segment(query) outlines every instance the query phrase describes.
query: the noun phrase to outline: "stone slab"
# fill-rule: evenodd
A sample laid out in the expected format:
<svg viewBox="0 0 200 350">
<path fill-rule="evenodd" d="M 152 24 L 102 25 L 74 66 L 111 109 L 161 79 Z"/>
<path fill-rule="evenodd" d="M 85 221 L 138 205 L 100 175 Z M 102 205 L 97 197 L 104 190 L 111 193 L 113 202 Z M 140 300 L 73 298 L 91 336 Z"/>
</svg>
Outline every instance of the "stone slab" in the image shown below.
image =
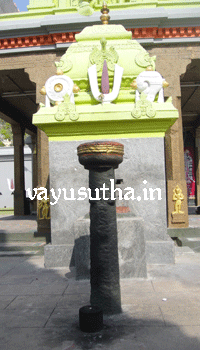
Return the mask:
<svg viewBox="0 0 200 350">
<path fill-rule="evenodd" d="M 8 307 L 9 304 L 14 300 L 16 296 L 14 295 L 12 296 L 11 294 L 10 296 L 4 295 L 0 295 L 0 310 L 2 310 L 7 307 Z"/>
<path fill-rule="evenodd" d="M 6 308 L 9 309 L 15 309 L 19 310 L 23 308 L 26 309 L 33 308 L 31 309 L 44 308 L 49 308 L 53 310 L 56 306 L 60 298 L 60 295 L 48 295 L 48 299 L 46 296 L 47 295 L 27 295 L 25 296 L 18 296 L 11 302 L 10 302 L 8 307 Z"/>
<path fill-rule="evenodd" d="M 25 309 L 23 308 L 19 310 L 10 309 L 2 310 L 1 309 L 0 327 L 18 327 L 20 324 L 20 327 L 44 327 L 50 316 L 52 312 L 52 308 L 43 308 L 37 309 L 33 308 L 32 310 L 30 309 Z"/>
<path fill-rule="evenodd" d="M 70 266 L 71 264 L 73 253 L 73 245 L 68 244 L 56 245 L 49 244 L 47 245 L 46 245 L 44 250 L 45 266 L 46 268 L 59 267 L 63 267 Z"/>
<path fill-rule="evenodd" d="M 144 231 L 143 226 L 143 219 L 136 217 L 127 217 L 124 215 L 126 217 L 117 218 L 118 242 L 119 267 L 120 271 L 120 278 L 147 277 L 146 263 L 145 248 Z M 76 237 L 75 242 L 75 256 L 76 278 L 79 279 L 89 279 L 90 275 L 90 248 L 89 227 L 90 223 L 89 219 L 81 219 L 77 220 L 74 224 L 74 236 Z"/>
<path fill-rule="evenodd" d="M 174 264 L 175 262 L 174 243 L 175 242 L 168 240 L 170 241 L 146 241 L 146 255 L 147 263 L 150 264 Z"/>
<path fill-rule="evenodd" d="M 118 240 L 118 248 L 119 260 L 120 274 L 120 278 L 146 278 L 147 276 L 146 262 L 145 245 L 143 220 L 139 217 L 129 218 L 124 217 L 124 218 L 117 218 Z"/>
</svg>

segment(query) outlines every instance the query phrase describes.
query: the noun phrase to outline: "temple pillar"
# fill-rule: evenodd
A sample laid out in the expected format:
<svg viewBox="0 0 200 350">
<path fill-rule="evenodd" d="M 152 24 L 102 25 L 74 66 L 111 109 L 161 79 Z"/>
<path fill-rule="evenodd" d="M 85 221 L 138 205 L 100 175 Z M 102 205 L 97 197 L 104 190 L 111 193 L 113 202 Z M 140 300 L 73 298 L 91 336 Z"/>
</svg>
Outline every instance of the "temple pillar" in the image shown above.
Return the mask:
<svg viewBox="0 0 200 350">
<path fill-rule="evenodd" d="M 31 136 L 32 144 L 32 185 L 33 189 L 36 188 L 37 188 L 38 181 L 38 177 L 37 170 L 38 172 L 37 163 L 37 135 Z M 35 197 L 32 202 L 32 210 L 33 212 L 37 212 L 37 200 Z"/>
<path fill-rule="evenodd" d="M 196 130 L 195 141 L 195 146 L 196 160 L 196 205 L 199 206 L 200 206 L 200 166 L 199 162 L 200 156 L 200 128 L 199 126 Z"/>
<path fill-rule="evenodd" d="M 121 303 L 119 277 L 118 241 L 117 233 L 116 206 L 115 200 L 112 198 L 111 181 L 115 182 L 114 171 L 123 160 L 124 147 L 121 143 L 106 141 L 88 143 L 82 144 L 78 147 L 78 153 L 79 161 L 85 168 L 89 170 L 89 187 L 91 191 L 90 208 L 90 253 L 91 265 L 90 272 L 91 294 L 91 305 L 100 307 L 106 314 L 121 313 Z M 97 194 L 104 190 L 102 199 Z"/>
<path fill-rule="evenodd" d="M 44 132 L 38 129 L 37 138 L 37 148 L 39 151 L 37 154 L 38 177 L 38 188 L 41 187 L 45 187 L 49 193 L 49 145 L 48 138 Z M 50 219 L 40 219 L 38 214 L 38 226 L 37 230 L 39 235 L 45 235 L 47 239 L 48 243 L 50 240 Z M 38 204 L 37 202 L 37 212 L 38 210 L 39 202 Z"/>
<path fill-rule="evenodd" d="M 25 190 L 24 169 L 24 134 L 25 130 L 22 126 L 18 125 L 14 124 L 16 125 L 12 125 L 13 138 L 14 150 L 14 184 L 15 188 L 14 193 L 14 215 L 25 215 Z"/>
<path fill-rule="evenodd" d="M 38 187 L 45 187 L 49 192 L 49 143 L 48 136 L 41 130 L 37 128 L 37 141 L 35 158 L 37 159 L 37 186 L 33 185 L 33 188 Z M 54 55 L 52 55 L 51 60 L 42 62 L 40 67 L 34 68 L 36 67 L 28 67 L 25 71 L 29 74 L 30 80 L 36 83 L 36 103 L 45 103 L 45 96 L 41 95 L 40 91 L 45 82 L 49 76 L 49 74 L 55 74 L 56 69 L 53 63 L 55 59 Z M 37 220 L 38 224 L 37 229 L 38 236 L 46 236 L 48 243 L 51 239 L 50 236 L 51 229 L 50 228 L 50 219 L 39 219 L 39 214 Z M 38 212 L 38 207 L 39 203 L 37 203 L 37 214 Z"/>
<path fill-rule="evenodd" d="M 165 144 L 166 166 L 166 174 L 168 197 L 167 195 L 168 215 L 168 225 L 170 228 L 183 227 L 188 227 L 188 217 L 187 194 L 187 189 L 185 177 L 184 162 L 184 156 L 183 135 L 182 124 L 181 103 L 181 99 L 178 95 L 177 97 L 173 99 L 175 107 L 179 110 L 179 118 L 165 134 Z M 184 197 L 183 204 L 183 208 L 184 214 L 179 217 L 172 217 L 172 213 L 174 210 L 173 191 L 178 184 L 181 189 Z"/>
</svg>

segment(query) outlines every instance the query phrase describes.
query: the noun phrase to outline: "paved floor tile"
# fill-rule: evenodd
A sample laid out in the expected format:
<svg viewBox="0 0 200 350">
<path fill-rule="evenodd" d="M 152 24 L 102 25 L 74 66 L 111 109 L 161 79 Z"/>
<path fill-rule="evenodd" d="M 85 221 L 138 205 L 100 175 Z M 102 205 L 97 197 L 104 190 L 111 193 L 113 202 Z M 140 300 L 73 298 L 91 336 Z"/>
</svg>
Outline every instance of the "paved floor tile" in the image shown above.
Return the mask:
<svg viewBox="0 0 200 350">
<path fill-rule="evenodd" d="M 4 334 L 7 334 L 7 344 L 4 340 L 4 346 L 3 350 L 77 350 L 89 349 L 96 350 L 102 349 L 111 350 L 187 350 L 199 350 L 200 346 L 200 333 L 196 327 L 193 328 L 194 331 L 188 327 L 179 327 L 172 325 L 169 327 L 162 327 L 158 322 L 157 326 L 136 326 L 127 326 L 106 327 L 101 331 L 97 333 L 91 334 L 81 332 L 76 326 L 72 327 L 68 325 L 66 327 L 37 329 L 23 328 L 19 330 L 18 328 L 4 330 Z M 2 334 L 0 329 L 0 341 L 2 338 Z M 199 336 L 194 336 L 196 332 Z"/>
<path fill-rule="evenodd" d="M 75 334 L 71 332 L 71 327 L 67 326 L 68 327 L 57 328 L 59 329 L 49 328 L 8 328 L 0 329 L 0 343 L 2 347 L 2 350 L 60 350 L 81 350 L 73 339 Z"/>
<path fill-rule="evenodd" d="M 38 295 L 42 294 L 43 295 L 49 295 L 53 294 L 58 295 L 62 295 L 66 289 L 67 288 L 65 285 L 61 285 L 57 284 L 51 285 L 42 286 L 38 284 L 37 286 L 27 285 L 28 284 L 24 285 L 23 284 L 19 285 L 13 285 L 7 284 L 9 285 L 2 285 L 0 288 L 0 295 L 21 295 L 21 296 L 38 294 Z"/>
<path fill-rule="evenodd" d="M 131 320 L 130 322 L 134 325 L 139 325 L 137 324 L 146 325 L 152 325 L 157 323 L 158 321 L 164 325 L 164 322 L 162 314 L 160 309 L 159 306 L 155 305 L 151 305 L 150 303 L 146 305 L 141 303 L 137 305 L 123 305 L 122 307 L 123 311 Z M 123 318 L 123 313 L 122 316 Z"/>
<path fill-rule="evenodd" d="M 165 320 L 166 324 L 170 322 L 175 324 L 177 325 L 196 326 L 200 326 L 200 312 L 199 305 L 185 304 L 180 305 L 180 304 L 176 305 L 175 305 L 174 301 L 173 303 L 163 303 L 161 307 L 162 312 L 164 320 Z"/>
<path fill-rule="evenodd" d="M 68 324 L 78 323 L 79 317 L 79 307 L 72 307 L 74 308 L 56 309 L 55 309 L 47 323 L 45 327 L 64 327 Z"/>
<path fill-rule="evenodd" d="M 15 298 L 12 302 L 10 302 L 8 307 L 6 308 L 9 309 L 17 309 L 19 310 L 23 308 L 27 309 L 30 308 L 51 308 L 51 309 L 55 308 L 59 301 L 61 297 L 60 295 L 48 295 L 48 297 L 45 295 L 34 295 L 30 296 L 19 296 Z"/>
<path fill-rule="evenodd" d="M 74 294 L 79 293 L 77 294 L 82 293 L 80 294 L 86 293 L 90 293 L 90 282 L 88 281 L 89 282 L 85 282 L 79 281 L 81 282 L 69 283 L 69 285 L 67 289 L 66 288 L 65 294 Z"/>
<path fill-rule="evenodd" d="M 16 297 L 15 295 L 9 295 L 11 296 L 5 295 L 0 295 L 0 310 L 2 310 L 6 308 Z"/>
<path fill-rule="evenodd" d="M 19 265 L 27 259 L 28 258 L 22 257 L 11 257 L 13 258 L 7 257 L 0 257 L 0 276 L 3 276 L 15 269 L 18 268 Z"/>
<path fill-rule="evenodd" d="M 22 277 L 16 276 L 5 275 L 0 278 L 0 286 L 3 285 L 9 285 L 7 284 L 14 285 L 26 284 L 30 284 L 32 283 L 34 279 L 33 277 L 29 277 L 23 276 Z"/>
<path fill-rule="evenodd" d="M 57 304 L 56 308 L 64 308 L 75 307 L 79 307 L 90 304 L 90 295 L 89 293 L 87 294 L 66 294 L 60 298 Z"/>
<path fill-rule="evenodd" d="M 153 292 L 153 293 L 148 292 L 148 293 L 143 292 L 139 293 L 135 293 L 134 288 L 133 291 L 131 294 L 123 292 L 122 294 L 121 292 L 121 300 L 122 304 L 139 305 L 152 305 L 153 303 L 156 304 L 157 297 L 156 293 Z"/>
<path fill-rule="evenodd" d="M 31 309 L 26 309 L 22 308 L 21 310 L 15 310 L 9 309 L 3 310 L 1 311 L 0 320 L 0 327 L 11 327 L 9 328 L 18 327 L 44 327 L 47 321 L 53 310 L 53 308 L 44 309 L 35 309 L 37 308 Z"/>
<path fill-rule="evenodd" d="M 125 279 L 120 281 L 120 286 L 122 294 L 124 292 L 130 294 L 134 291 L 136 293 L 141 293 L 141 291 L 146 292 L 154 292 L 151 281 L 147 280 L 127 279 Z"/>
<path fill-rule="evenodd" d="M 180 295 L 180 292 L 170 292 L 166 291 L 164 292 L 160 292 L 156 293 L 156 300 L 158 304 L 158 305 L 162 306 L 163 304 L 166 305 L 172 305 L 176 306 L 179 305 L 184 307 L 186 305 L 197 306 L 195 307 L 200 308 L 200 293 L 197 291 L 192 291 L 188 290 L 184 292 L 183 291 Z"/>
<path fill-rule="evenodd" d="M 170 292 L 185 292 L 189 290 L 192 291 L 199 291 L 200 293 L 200 283 L 198 284 L 191 284 L 178 281 L 161 279 L 160 280 L 152 281 L 153 287 L 155 290 L 155 292 L 165 292 L 163 291 Z"/>
</svg>

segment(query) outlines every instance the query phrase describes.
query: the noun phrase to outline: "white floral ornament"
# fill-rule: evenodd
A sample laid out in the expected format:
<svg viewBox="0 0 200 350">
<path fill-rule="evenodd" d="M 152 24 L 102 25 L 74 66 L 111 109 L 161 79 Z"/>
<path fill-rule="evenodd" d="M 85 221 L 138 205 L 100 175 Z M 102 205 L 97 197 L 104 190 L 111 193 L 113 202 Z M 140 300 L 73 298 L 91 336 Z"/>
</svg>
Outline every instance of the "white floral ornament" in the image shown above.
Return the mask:
<svg viewBox="0 0 200 350">
<path fill-rule="evenodd" d="M 135 100 L 138 101 L 140 98 L 140 93 L 145 93 L 147 97 L 147 101 L 154 102 L 156 96 L 158 93 L 158 103 L 164 103 L 164 98 L 163 83 L 165 80 L 161 75 L 161 74 L 155 71 L 145 71 L 141 73 L 137 77 L 136 81 L 136 85 L 137 87 Z"/>
<path fill-rule="evenodd" d="M 46 94 L 45 107 L 50 107 L 50 103 L 53 102 L 62 102 L 64 101 L 64 97 L 67 93 L 68 94 L 70 98 L 70 102 L 74 104 L 74 99 L 73 88 L 74 84 L 72 79 L 66 76 L 62 75 L 58 76 L 58 75 L 50 77 L 46 82 L 45 85 Z"/>
</svg>

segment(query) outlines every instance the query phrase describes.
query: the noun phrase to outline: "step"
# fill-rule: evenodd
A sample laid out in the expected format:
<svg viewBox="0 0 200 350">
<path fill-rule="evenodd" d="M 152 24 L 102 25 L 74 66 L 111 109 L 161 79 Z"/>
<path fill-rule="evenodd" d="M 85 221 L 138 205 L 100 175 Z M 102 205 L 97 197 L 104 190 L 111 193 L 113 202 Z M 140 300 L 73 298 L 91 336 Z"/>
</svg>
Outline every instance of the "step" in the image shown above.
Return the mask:
<svg viewBox="0 0 200 350">
<path fill-rule="evenodd" d="M 0 248 L 19 247 L 41 247 L 45 245 L 47 243 L 43 242 L 24 242 L 18 241 L 16 242 L 10 242 L 4 243 L 0 243 Z"/>
<path fill-rule="evenodd" d="M 7 241 L 9 242 L 1 242 L 0 245 L 0 257 L 5 256 L 16 256 L 39 255 L 43 255 L 44 253 L 44 247 L 46 244 L 46 242 L 41 242 L 43 241 L 38 242 L 32 241 L 26 242 L 28 241 L 11 241 L 13 242 Z"/>
<path fill-rule="evenodd" d="M 34 230 L 33 232 L 21 233 L 0 233 L 0 243 L 9 242 L 23 241 L 24 242 L 46 242 L 46 240 L 44 236 L 35 236 Z"/>
<path fill-rule="evenodd" d="M 38 251 L 0 251 L 0 257 L 9 256 L 20 256 L 35 255 L 40 252 Z"/>
<path fill-rule="evenodd" d="M 198 238 L 181 238 L 182 246 L 186 246 L 190 248 L 195 252 L 198 252 L 199 254 L 200 250 L 200 239 Z"/>
<path fill-rule="evenodd" d="M 200 228 L 192 227 L 188 227 L 190 228 L 169 228 L 167 229 L 167 233 L 168 233 L 170 237 L 176 237 L 180 238 L 184 237 L 185 238 L 189 238 L 200 237 Z"/>
</svg>

